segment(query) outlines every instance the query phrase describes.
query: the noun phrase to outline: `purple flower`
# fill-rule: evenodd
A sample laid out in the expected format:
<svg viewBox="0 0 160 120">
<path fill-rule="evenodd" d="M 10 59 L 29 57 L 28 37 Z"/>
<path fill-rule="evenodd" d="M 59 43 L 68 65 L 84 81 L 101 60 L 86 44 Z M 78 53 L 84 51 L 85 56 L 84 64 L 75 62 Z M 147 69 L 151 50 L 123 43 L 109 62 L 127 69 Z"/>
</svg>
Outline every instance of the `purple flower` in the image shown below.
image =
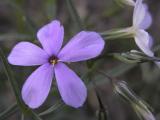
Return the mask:
<svg viewBox="0 0 160 120">
<path fill-rule="evenodd" d="M 151 26 L 152 20 L 152 18 L 150 13 L 149 13 L 147 5 L 142 3 L 142 0 L 137 0 L 134 7 L 133 20 L 133 22 L 132 31 L 134 35 L 135 41 L 138 47 L 147 55 L 153 57 L 154 55 L 152 51 L 151 50 L 151 43 L 153 43 L 151 38 L 150 35 L 144 30 Z"/>
<path fill-rule="evenodd" d="M 61 26 L 59 21 L 55 20 L 40 29 L 37 34 L 38 39 L 42 45 L 43 49 L 31 43 L 27 42 L 21 42 L 16 45 L 13 49 L 8 58 L 9 63 L 14 65 L 25 66 L 29 66 L 42 65 L 30 75 L 23 86 L 22 91 L 22 97 L 25 103 L 31 108 L 37 108 L 44 102 L 48 95 L 51 87 L 53 77 L 55 76 L 59 91 L 63 100 L 66 104 L 76 108 L 82 106 L 85 101 L 87 95 L 87 91 L 85 85 L 77 75 L 69 68 L 63 62 L 75 62 L 87 60 L 95 57 L 100 54 L 104 47 L 104 42 L 100 35 L 95 32 L 83 31 L 74 36 L 65 47 L 61 50 L 64 34 L 64 30 L 63 26 Z"/>
</svg>

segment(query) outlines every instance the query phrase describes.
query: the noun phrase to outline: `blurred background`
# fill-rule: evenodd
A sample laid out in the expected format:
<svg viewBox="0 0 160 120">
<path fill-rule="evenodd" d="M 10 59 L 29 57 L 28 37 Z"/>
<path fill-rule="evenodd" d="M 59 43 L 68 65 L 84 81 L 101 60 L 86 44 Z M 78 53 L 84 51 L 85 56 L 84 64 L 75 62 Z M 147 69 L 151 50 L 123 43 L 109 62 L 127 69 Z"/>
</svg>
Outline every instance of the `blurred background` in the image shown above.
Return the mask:
<svg viewBox="0 0 160 120">
<path fill-rule="evenodd" d="M 76 109 L 67 106 L 57 109 L 51 114 L 46 116 L 42 116 L 42 119 L 47 120 L 101 120 L 98 116 L 102 113 L 107 114 L 109 120 L 137 120 L 139 119 L 136 113 L 131 106 L 131 105 L 116 95 L 108 78 L 103 74 L 99 70 L 108 75 L 117 81 L 126 81 L 127 85 L 141 98 L 150 106 L 153 113 L 157 120 L 160 120 L 160 69 L 155 64 L 151 62 L 132 64 L 124 63 L 110 57 L 106 57 L 106 58 L 84 62 L 74 63 L 69 65 L 78 75 L 82 77 L 88 87 L 88 98 L 83 107 Z M 39 44 L 36 37 L 36 33 L 38 29 L 52 20 L 57 19 L 61 21 L 64 26 L 65 32 L 65 43 L 75 34 L 79 31 L 76 24 L 72 19 L 65 0 L 0 0 L 0 45 L 4 52 L 6 57 L 7 57 L 13 46 L 20 41 L 30 41 Z M 124 28 L 132 25 L 133 7 L 122 4 L 113 0 L 73 0 L 73 3 L 81 19 L 86 30 L 101 32 L 115 28 Z M 160 54 L 159 46 L 160 42 L 160 0 L 143 0 L 147 4 L 153 18 L 153 22 L 148 31 L 152 36 L 154 40 L 153 49 L 156 49 L 156 55 Z M 13 91 L 4 71 L 2 64 L 0 64 L 0 112 L 2 112 L 15 103 L 16 101 Z M 126 52 L 134 49 L 139 50 L 133 39 L 118 39 L 114 40 L 106 40 L 106 46 L 103 53 L 104 55 L 115 52 Z M 37 67 L 27 67 L 11 66 L 15 77 L 18 82 L 20 89 L 26 79 Z M 55 84 L 53 83 L 52 91 L 44 104 L 34 112 L 40 113 L 56 103 L 61 99 Z M 7 120 L 19 120 L 23 119 L 21 110 L 17 109 L 11 116 L 4 118 Z M 25 120 L 32 120 L 32 119 L 25 115 Z M 91 70 L 90 74 L 85 75 Z M 100 100 L 103 104 L 101 107 Z M 99 94 L 97 95 L 95 91 Z M 102 106 L 104 107 L 102 111 Z"/>
</svg>

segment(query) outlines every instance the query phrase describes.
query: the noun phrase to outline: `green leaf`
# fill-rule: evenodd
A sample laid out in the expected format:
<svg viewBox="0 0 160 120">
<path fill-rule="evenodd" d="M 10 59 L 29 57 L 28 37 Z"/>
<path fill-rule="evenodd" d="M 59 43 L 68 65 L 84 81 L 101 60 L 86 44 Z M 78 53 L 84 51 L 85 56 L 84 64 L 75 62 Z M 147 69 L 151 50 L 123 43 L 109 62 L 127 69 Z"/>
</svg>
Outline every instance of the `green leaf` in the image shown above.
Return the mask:
<svg viewBox="0 0 160 120">
<path fill-rule="evenodd" d="M 12 115 L 16 113 L 15 112 L 19 111 L 18 110 L 18 106 L 17 103 L 15 103 L 12 105 L 4 111 L 1 113 L 0 114 L 0 120 L 2 120 L 6 119 Z"/>
<path fill-rule="evenodd" d="M 121 28 L 113 29 L 99 33 L 104 39 L 105 40 L 111 40 L 120 39 L 133 38 L 133 33 L 131 32 L 129 32 L 133 29 L 130 27 L 126 28 Z"/>
<path fill-rule="evenodd" d="M 73 4 L 72 0 L 65 0 L 66 2 L 67 7 L 71 17 L 76 26 L 78 31 L 82 30 L 83 28 L 84 30 L 84 27 L 81 21 L 80 17 L 77 12 Z"/>
<path fill-rule="evenodd" d="M 54 105 L 52 106 L 48 109 L 40 113 L 39 112 L 39 116 L 45 116 L 50 114 L 54 114 L 52 113 L 63 108 L 65 105 L 63 102 L 64 101 L 59 101 Z"/>
<path fill-rule="evenodd" d="M 13 12 L 16 16 L 15 15 L 17 24 L 19 26 L 19 30 L 22 32 L 23 31 L 24 33 L 24 29 L 25 31 L 27 26 L 30 32 L 31 33 L 35 33 L 36 29 L 36 26 L 31 19 L 31 17 L 27 15 L 23 8 L 21 7 L 19 3 L 18 4 L 13 0 L 5 0 L 6 4 L 10 6 L 12 8 Z"/>
<path fill-rule="evenodd" d="M 8 33 L 6 34 L 1 34 L 0 37 L 0 41 L 8 41 L 12 40 L 10 41 L 14 40 L 18 41 L 25 40 L 30 40 L 34 38 L 30 35 L 22 34 L 12 33 Z"/>
<path fill-rule="evenodd" d="M 24 120 L 24 114 L 22 112 L 21 119 L 22 120 Z"/>
<path fill-rule="evenodd" d="M 152 62 L 156 61 L 160 61 L 160 58 L 154 57 L 152 57 L 148 56 L 141 52 L 135 50 L 131 50 L 133 51 L 122 53 L 113 53 L 109 55 L 111 55 L 115 58 L 123 62 L 128 63 L 140 63 L 149 62 L 154 61 Z"/>
<path fill-rule="evenodd" d="M 56 12 L 57 7 L 57 3 L 56 5 L 57 0 L 46 0 L 45 3 L 45 12 L 48 19 L 49 20 L 54 20 L 52 19 L 56 17 L 56 14 L 57 10 Z"/>
<path fill-rule="evenodd" d="M 105 73 L 105 79 L 101 79 L 99 78 L 93 82 L 97 83 L 95 84 L 101 85 L 109 81 L 106 80 L 106 76 L 118 77 L 119 76 L 127 72 L 131 69 L 135 67 L 137 64 L 128 64 L 130 65 L 126 64 L 122 63 L 124 64 L 121 64 L 109 70 L 105 71 L 100 71 L 102 73 L 103 72 L 103 77 Z M 88 83 L 90 84 L 87 85 L 88 89 L 93 88 L 93 84 Z M 102 74 L 101 74 L 97 75 L 95 76 L 98 77 L 102 76 Z M 97 72 L 99 72 L 98 70 Z"/>
</svg>

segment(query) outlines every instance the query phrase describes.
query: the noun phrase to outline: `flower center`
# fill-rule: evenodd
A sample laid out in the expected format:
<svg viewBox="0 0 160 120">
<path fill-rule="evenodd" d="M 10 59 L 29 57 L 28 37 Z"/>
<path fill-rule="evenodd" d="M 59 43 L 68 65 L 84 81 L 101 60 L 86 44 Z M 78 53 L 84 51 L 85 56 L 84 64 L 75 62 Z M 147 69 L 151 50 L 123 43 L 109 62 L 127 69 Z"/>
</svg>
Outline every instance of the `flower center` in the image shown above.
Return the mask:
<svg viewBox="0 0 160 120">
<path fill-rule="evenodd" d="M 54 65 L 58 63 L 58 58 L 54 56 L 51 56 L 48 61 L 50 64 Z"/>
</svg>

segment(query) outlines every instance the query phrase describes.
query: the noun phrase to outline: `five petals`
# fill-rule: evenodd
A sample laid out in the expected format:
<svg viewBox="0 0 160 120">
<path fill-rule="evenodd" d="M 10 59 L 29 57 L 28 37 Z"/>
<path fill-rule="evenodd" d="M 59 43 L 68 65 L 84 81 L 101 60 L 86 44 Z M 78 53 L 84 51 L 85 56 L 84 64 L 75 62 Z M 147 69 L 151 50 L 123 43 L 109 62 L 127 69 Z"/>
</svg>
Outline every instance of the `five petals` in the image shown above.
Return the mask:
<svg viewBox="0 0 160 120">
<path fill-rule="evenodd" d="M 71 39 L 67 45 L 60 51 L 62 44 L 64 35 L 64 31 L 63 26 L 61 26 L 59 21 L 55 20 L 40 29 L 37 34 L 38 39 L 42 45 L 43 49 L 31 43 L 27 42 L 21 42 L 14 47 L 11 53 L 8 58 L 9 62 L 14 65 L 28 66 L 37 65 L 42 65 L 30 75 L 24 84 L 22 90 L 22 97 L 25 103 L 31 108 L 38 108 L 42 104 L 43 104 L 48 95 L 50 90 L 53 77 L 55 71 L 56 81 L 57 79 L 58 88 L 63 99 L 66 104 L 76 108 L 83 105 L 87 96 L 87 90 L 84 83 L 82 81 L 75 73 L 62 62 L 73 62 L 87 60 L 95 57 L 100 54 L 104 47 L 104 42 L 100 35 L 95 32 L 83 31 L 79 33 Z M 53 65 L 48 62 L 51 56 L 56 56 L 59 60 L 58 64 Z"/>
</svg>

